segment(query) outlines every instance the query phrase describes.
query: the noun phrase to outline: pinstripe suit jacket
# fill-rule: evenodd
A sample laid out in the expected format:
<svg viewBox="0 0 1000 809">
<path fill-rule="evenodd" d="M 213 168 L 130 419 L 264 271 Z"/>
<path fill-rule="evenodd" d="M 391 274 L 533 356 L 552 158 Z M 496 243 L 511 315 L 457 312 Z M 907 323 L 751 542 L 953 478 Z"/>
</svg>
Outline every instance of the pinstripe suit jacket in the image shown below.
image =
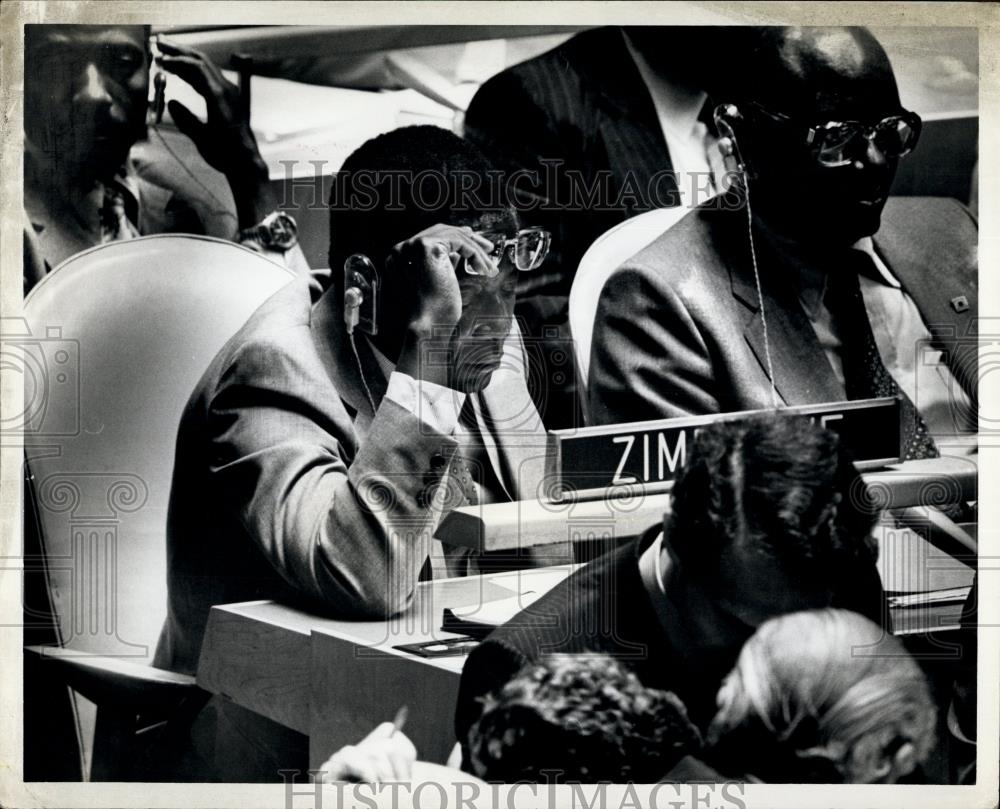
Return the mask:
<svg viewBox="0 0 1000 809">
<path fill-rule="evenodd" d="M 553 233 L 552 253 L 539 272 L 524 275 L 517 297 L 522 304 L 543 295 L 554 299 L 549 315 L 565 314 L 566 298 L 580 258 L 596 237 L 623 219 L 657 206 L 648 192 L 654 174 L 671 170 L 670 156 L 650 95 L 618 27 L 605 27 L 581 33 L 551 51 L 507 69 L 484 83 L 472 100 L 465 117 L 465 136 L 486 152 L 498 166 L 512 171 L 522 169 L 537 173 L 537 181 L 515 183 L 519 194 L 524 190 L 522 219 L 528 224 L 548 227 Z M 665 201 L 677 190 L 672 178 L 664 174 L 655 194 Z M 574 193 L 574 188 L 599 188 L 599 204 L 575 204 L 587 196 Z M 556 173 L 544 161 L 562 161 Z"/>
</svg>

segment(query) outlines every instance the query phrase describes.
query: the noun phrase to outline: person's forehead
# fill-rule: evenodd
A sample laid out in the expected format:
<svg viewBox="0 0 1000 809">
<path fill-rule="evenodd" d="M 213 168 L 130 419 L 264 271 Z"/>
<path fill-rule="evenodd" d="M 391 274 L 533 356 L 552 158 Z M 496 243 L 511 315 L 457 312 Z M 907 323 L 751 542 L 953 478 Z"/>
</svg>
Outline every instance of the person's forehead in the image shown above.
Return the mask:
<svg viewBox="0 0 1000 809">
<path fill-rule="evenodd" d="M 143 26 L 108 26 L 44 24 L 35 26 L 28 39 L 29 43 L 33 38 L 38 44 L 54 46 L 62 45 L 82 47 L 91 46 L 96 47 L 112 45 L 122 45 L 137 46 L 145 51 L 147 45 Z"/>
</svg>

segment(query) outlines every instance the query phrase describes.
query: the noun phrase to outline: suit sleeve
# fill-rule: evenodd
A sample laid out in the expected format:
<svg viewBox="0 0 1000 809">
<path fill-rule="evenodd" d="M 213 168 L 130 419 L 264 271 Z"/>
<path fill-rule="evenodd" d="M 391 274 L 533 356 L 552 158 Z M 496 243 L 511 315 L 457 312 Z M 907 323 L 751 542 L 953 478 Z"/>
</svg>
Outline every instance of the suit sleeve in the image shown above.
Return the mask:
<svg viewBox="0 0 1000 809">
<path fill-rule="evenodd" d="M 592 339 L 588 394 L 591 421 L 595 424 L 611 424 L 719 412 L 720 406 L 715 391 L 714 371 L 707 346 L 689 309 L 682 298 L 653 268 L 639 264 L 625 264 L 610 277 L 600 295 Z"/>
<path fill-rule="evenodd" d="M 226 506 L 235 513 L 247 533 L 277 572 L 306 598 L 345 617 L 385 617 L 407 608 L 431 546 L 431 535 L 447 492 L 441 495 L 442 475 L 458 445 L 452 437 L 438 433 L 391 399 L 382 401 L 361 450 L 356 449 L 351 423 L 325 373 L 311 365 L 307 351 L 276 350 L 272 345 L 248 344 L 235 355 L 209 403 L 210 471 Z"/>
</svg>

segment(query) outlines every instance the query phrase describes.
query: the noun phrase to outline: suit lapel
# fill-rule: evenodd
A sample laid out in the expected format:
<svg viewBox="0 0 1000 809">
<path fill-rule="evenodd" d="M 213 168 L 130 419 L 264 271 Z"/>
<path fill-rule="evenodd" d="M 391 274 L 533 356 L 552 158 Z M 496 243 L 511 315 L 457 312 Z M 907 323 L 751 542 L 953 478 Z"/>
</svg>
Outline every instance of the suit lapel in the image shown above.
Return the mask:
<svg viewBox="0 0 1000 809">
<path fill-rule="evenodd" d="M 882 226 L 873 239 L 877 252 L 914 302 L 931 335 L 944 351 L 944 359 L 952 374 L 974 402 L 977 379 L 978 349 L 978 286 L 974 255 L 956 255 L 954 240 L 920 238 L 907 230 L 905 218 L 896 217 L 894 200 L 890 200 L 883 214 Z M 958 312 L 952 302 L 963 298 L 968 308 Z"/>
<path fill-rule="evenodd" d="M 377 361 L 363 332 L 356 332 L 354 341 L 357 349 L 356 358 L 340 317 L 336 314 L 342 311 L 336 289 L 332 287 L 314 306 L 310 323 L 313 341 L 327 371 L 342 400 L 356 412 L 356 428 L 364 435 L 373 417 L 365 388 L 366 383 L 377 408 L 386 392 L 388 380 Z"/>
<path fill-rule="evenodd" d="M 769 344 L 774 376 L 773 382 L 782 401 L 787 405 L 809 404 L 843 400 L 845 395 L 805 313 L 797 298 L 790 272 L 770 250 L 762 249 L 764 240 L 758 239 L 757 244 L 765 317 L 761 317 L 758 295 L 746 235 L 742 233 L 718 242 L 720 249 L 725 249 L 731 278 L 733 295 L 749 310 L 744 326 L 744 337 L 764 373 L 768 377 L 766 344 Z M 738 211 L 735 215 L 743 219 L 744 213 Z M 766 342 L 764 323 L 765 318 L 767 328 Z"/>
</svg>

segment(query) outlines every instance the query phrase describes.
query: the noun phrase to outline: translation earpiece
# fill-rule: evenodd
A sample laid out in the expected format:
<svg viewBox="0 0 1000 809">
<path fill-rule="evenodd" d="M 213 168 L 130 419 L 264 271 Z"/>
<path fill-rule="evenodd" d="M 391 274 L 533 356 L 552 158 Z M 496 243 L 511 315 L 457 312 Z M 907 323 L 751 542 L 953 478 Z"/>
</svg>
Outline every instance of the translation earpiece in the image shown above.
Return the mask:
<svg viewBox="0 0 1000 809">
<path fill-rule="evenodd" d="M 741 157 L 735 133 L 733 129 L 733 122 L 742 121 L 742 116 L 735 104 L 721 104 L 713 111 L 713 117 L 717 130 L 720 134 L 718 145 L 727 172 L 742 172 L 746 167 Z"/>
<path fill-rule="evenodd" d="M 377 304 L 379 289 L 379 275 L 371 259 L 364 254 L 356 253 L 347 258 L 344 264 L 344 322 L 350 334 L 356 326 L 368 334 L 373 335 L 378 333 Z"/>
</svg>

